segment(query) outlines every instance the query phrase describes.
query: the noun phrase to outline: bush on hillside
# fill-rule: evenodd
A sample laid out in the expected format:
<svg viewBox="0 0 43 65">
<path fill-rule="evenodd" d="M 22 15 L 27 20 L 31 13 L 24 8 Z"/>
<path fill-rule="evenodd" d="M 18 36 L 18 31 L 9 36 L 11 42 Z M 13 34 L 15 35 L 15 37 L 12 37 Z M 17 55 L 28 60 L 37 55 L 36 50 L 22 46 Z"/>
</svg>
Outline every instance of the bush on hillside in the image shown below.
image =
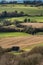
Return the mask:
<svg viewBox="0 0 43 65">
<path fill-rule="evenodd" d="M 18 65 L 35 65 L 39 64 L 42 59 L 42 55 L 40 54 L 34 54 L 30 55 L 26 57 L 27 56 L 20 58 Z"/>
<path fill-rule="evenodd" d="M 43 52 L 42 54 L 43 50 L 43 47 L 36 47 L 31 50 L 31 51 L 27 53 L 28 52 L 21 54 L 23 55 L 14 55 L 11 53 L 5 53 L 1 56 L 0 61 L 0 65 L 37 65 L 41 64 L 42 65 L 43 57 Z M 0 46 L 0 51 L 2 49 Z"/>
<path fill-rule="evenodd" d="M 41 46 L 33 48 L 30 52 L 30 54 L 39 53 L 43 55 L 43 46 Z"/>
</svg>

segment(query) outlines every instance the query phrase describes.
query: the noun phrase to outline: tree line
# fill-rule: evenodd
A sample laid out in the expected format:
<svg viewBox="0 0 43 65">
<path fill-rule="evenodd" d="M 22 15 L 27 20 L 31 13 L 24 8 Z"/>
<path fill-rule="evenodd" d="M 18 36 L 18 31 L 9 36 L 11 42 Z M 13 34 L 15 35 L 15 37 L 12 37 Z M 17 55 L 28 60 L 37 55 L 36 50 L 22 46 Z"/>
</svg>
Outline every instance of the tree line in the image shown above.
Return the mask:
<svg viewBox="0 0 43 65">
<path fill-rule="evenodd" d="M 0 27 L 0 32 L 23 32 L 28 33 L 33 35 L 39 32 L 43 32 L 43 27 L 39 28 L 34 28 L 30 25 L 31 26 L 27 26 L 21 25 L 22 21 L 18 21 L 16 20 L 13 22 L 6 20 L 5 20 L 1 22 Z M 24 19 L 24 20 L 23 24 L 24 23 L 30 22 L 29 23 L 31 22 L 30 19 Z M 11 26 L 12 24 L 13 26 L 14 27 Z"/>
<path fill-rule="evenodd" d="M 43 14 L 42 13 L 33 15 L 24 13 L 23 11 L 17 12 L 19 11 L 9 12 L 5 11 L 1 13 L 0 14 L 0 18 L 12 17 L 18 17 L 27 16 L 31 17 L 36 16 L 43 16 Z"/>
<path fill-rule="evenodd" d="M 5 11 L 1 13 L 0 14 L 0 18 L 12 17 L 20 17 L 25 15 L 23 11 L 22 11 L 18 13 L 18 11 L 13 12 L 9 12 Z"/>
<path fill-rule="evenodd" d="M 26 4 L 37 5 L 35 4 L 43 5 L 43 4 L 42 0 L 34 0 L 32 1 L 28 0 L 29 1 L 24 0 L 22 3 L 20 2 L 19 1 L 19 5 L 20 3 L 26 5 L 24 4 Z M 11 1 L 7 2 L 6 0 L 2 0 L 0 3 L 1 4 L 18 4 L 18 1 Z"/>
</svg>

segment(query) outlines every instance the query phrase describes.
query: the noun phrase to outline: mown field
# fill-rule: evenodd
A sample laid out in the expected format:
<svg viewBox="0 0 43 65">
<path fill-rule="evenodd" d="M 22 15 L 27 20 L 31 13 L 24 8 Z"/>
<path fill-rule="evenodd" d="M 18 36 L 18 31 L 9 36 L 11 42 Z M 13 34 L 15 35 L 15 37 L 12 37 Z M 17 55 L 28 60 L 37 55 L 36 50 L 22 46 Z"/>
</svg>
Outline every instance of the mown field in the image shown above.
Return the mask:
<svg viewBox="0 0 43 65">
<path fill-rule="evenodd" d="M 30 35 L 32 36 L 28 35 L 30 36 L 24 36 L 14 37 L 10 37 L 0 38 L 0 46 L 4 47 L 5 48 L 9 48 L 13 46 L 18 46 L 22 49 L 30 49 L 36 45 L 38 45 L 36 44 L 43 45 L 43 36 L 39 35 L 40 36 L 34 35 L 35 36 Z M 40 43 L 41 43 L 42 44 L 40 44 Z"/>
<path fill-rule="evenodd" d="M 43 23 L 21 23 L 21 25 L 26 26 L 32 26 L 34 28 L 43 28 Z"/>
</svg>

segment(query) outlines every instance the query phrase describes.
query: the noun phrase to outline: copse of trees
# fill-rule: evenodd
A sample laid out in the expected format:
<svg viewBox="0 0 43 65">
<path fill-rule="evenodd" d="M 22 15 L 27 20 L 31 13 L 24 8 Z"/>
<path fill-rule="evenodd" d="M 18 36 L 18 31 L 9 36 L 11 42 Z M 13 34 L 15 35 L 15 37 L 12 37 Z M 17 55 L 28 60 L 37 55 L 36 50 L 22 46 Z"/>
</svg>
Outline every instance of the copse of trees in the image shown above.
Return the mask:
<svg viewBox="0 0 43 65">
<path fill-rule="evenodd" d="M 24 26 L 24 32 L 28 33 L 33 35 L 38 33 L 39 32 L 43 32 L 43 27 L 41 28 L 34 28 L 31 26 Z M 22 25 L 22 27 L 23 27 L 23 26 Z"/>
<path fill-rule="evenodd" d="M 18 13 L 18 11 L 10 12 L 5 11 L 1 13 L 0 14 L 0 18 L 12 17 L 18 17 L 25 16 L 24 12 L 22 11 Z"/>
<path fill-rule="evenodd" d="M 7 26 L 12 25 L 11 21 L 5 20 L 3 22 L 3 26 Z"/>
<path fill-rule="evenodd" d="M 0 32 L 20 32 L 20 30 L 23 32 L 28 33 L 33 35 L 39 33 L 39 32 L 43 32 L 43 27 L 41 28 L 34 28 L 31 26 L 27 26 L 21 25 L 20 21 L 18 21 L 16 20 L 15 22 L 11 22 L 6 20 L 4 22 L 3 20 L 3 25 L 0 24 Z M 26 18 L 24 22 L 27 22 L 27 20 Z M 12 27 L 11 25 L 16 25 Z"/>
<path fill-rule="evenodd" d="M 26 18 L 24 20 L 25 23 L 29 22 L 27 23 L 31 22 L 31 20 Z"/>
<path fill-rule="evenodd" d="M 29 1 L 30 0 L 26 1 L 23 2 L 26 7 L 29 3 L 32 7 L 33 5 L 38 6 L 43 5 L 43 4 L 42 0 L 37 0 Z"/>
<path fill-rule="evenodd" d="M 26 57 L 33 54 L 39 54 L 43 55 L 43 46 L 36 46 L 32 48 L 31 51 L 27 52 L 28 53 L 24 53 L 20 56 L 25 57 Z"/>
<path fill-rule="evenodd" d="M 34 14 L 36 15 L 26 14 L 22 11 L 18 12 L 19 11 L 9 12 L 5 11 L 1 13 L 0 14 L 0 18 L 12 17 L 17 17 L 28 16 L 32 17 L 33 16 L 43 16 L 43 14 L 41 13 L 38 15 Z M 30 20 L 30 19 L 29 18 L 29 20 Z"/>
<path fill-rule="evenodd" d="M 42 55 L 43 55 L 43 51 L 41 50 L 43 50 L 43 46 L 37 46 L 39 47 L 34 47 L 30 52 L 30 54 L 37 53 L 41 54 Z"/>
</svg>

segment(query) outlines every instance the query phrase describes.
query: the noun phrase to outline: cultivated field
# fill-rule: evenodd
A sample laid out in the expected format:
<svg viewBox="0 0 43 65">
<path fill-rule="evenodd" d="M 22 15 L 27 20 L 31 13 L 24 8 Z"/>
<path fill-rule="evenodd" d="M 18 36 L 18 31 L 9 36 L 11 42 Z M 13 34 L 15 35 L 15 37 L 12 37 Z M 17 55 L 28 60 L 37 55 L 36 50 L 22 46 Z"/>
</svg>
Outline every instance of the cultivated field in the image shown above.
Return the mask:
<svg viewBox="0 0 43 65">
<path fill-rule="evenodd" d="M 43 23 L 21 23 L 21 25 L 26 26 L 32 26 L 34 28 L 43 28 Z"/>
<path fill-rule="evenodd" d="M 43 45 L 43 36 L 38 35 L 40 36 L 38 36 L 27 36 L 23 37 L 25 36 L 14 37 L 10 37 L 0 38 L 0 46 L 2 46 L 4 48 L 9 48 L 13 46 L 19 46 L 19 47 L 24 49 L 25 47 L 26 49 L 31 47 L 32 44 L 33 46 L 37 44 L 38 47 L 38 43 L 40 45 Z M 41 43 L 42 44 L 40 44 L 40 43 Z"/>
</svg>

